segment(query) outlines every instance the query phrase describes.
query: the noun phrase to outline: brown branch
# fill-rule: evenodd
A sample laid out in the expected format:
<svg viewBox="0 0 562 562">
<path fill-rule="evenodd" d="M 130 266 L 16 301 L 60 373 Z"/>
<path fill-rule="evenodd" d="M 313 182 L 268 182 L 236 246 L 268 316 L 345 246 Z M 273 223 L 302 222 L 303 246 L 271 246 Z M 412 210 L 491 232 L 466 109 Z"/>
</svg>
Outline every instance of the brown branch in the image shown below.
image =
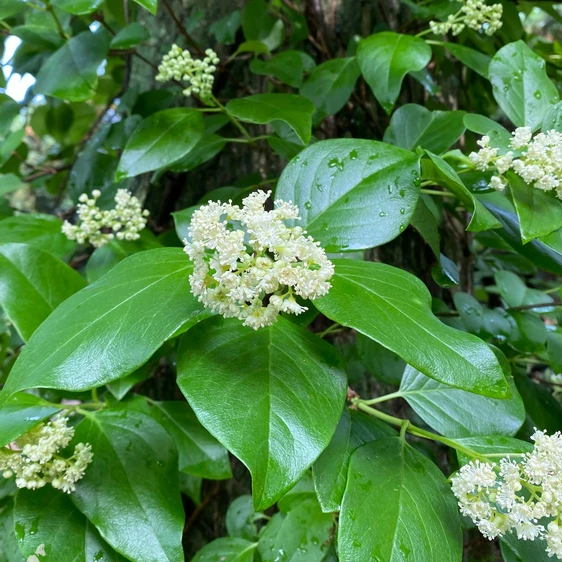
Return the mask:
<svg viewBox="0 0 562 562">
<path fill-rule="evenodd" d="M 200 504 L 196 507 L 184 525 L 183 534 L 186 534 L 189 529 L 195 521 L 201 512 L 207 505 L 218 493 L 220 489 L 220 481 L 217 481 L 214 490 L 202 500 Z"/>
<path fill-rule="evenodd" d="M 160 0 L 170 15 L 177 27 L 179 32 L 198 53 L 198 54 L 205 57 L 205 52 L 186 30 L 185 27 L 177 17 L 167 0 Z"/>
<path fill-rule="evenodd" d="M 27 183 L 48 175 L 54 175 L 62 171 L 70 169 L 71 165 L 67 165 L 59 167 L 47 168 L 29 175 L 22 178 L 22 182 Z"/>
</svg>

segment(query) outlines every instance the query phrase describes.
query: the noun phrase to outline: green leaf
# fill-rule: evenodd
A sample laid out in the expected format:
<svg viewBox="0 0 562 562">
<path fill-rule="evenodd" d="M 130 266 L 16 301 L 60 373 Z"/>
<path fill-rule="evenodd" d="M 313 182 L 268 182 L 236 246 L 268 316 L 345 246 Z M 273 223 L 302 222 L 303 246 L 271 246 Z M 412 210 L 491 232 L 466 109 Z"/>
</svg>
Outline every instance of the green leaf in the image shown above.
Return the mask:
<svg viewBox="0 0 562 562">
<path fill-rule="evenodd" d="M 34 334 L 14 365 L 0 398 L 0 402 L 19 390 L 38 387 L 79 391 L 97 387 L 129 374 L 146 362 L 158 348 L 187 322 L 201 312 L 202 307 L 191 293 L 188 279 L 192 266 L 180 248 L 162 248 L 139 253 L 125 259 L 99 280 L 72 296 L 56 309 Z"/>
<path fill-rule="evenodd" d="M 493 435 L 481 436 L 455 439 L 455 441 L 468 448 L 479 453 L 485 454 L 502 455 L 508 456 L 511 454 L 517 454 L 531 452 L 533 449 L 533 445 L 527 441 L 523 441 L 512 437 Z M 474 459 L 457 451 L 457 454 L 460 464 L 466 464 Z M 497 458 L 494 460 L 497 462 Z"/>
<path fill-rule="evenodd" d="M 111 49 L 129 49 L 136 46 L 141 43 L 150 39 L 150 35 L 144 27 L 139 22 L 134 22 L 121 29 L 112 39 L 110 45 Z"/>
<path fill-rule="evenodd" d="M 244 37 L 247 41 L 260 41 L 267 45 L 269 50 L 273 50 L 281 44 L 283 37 L 279 33 L 282 28 L 282 21 L 280 26 L 278 21 L 269 14 L 269 8 L 266 0 L 251 0 L 246 3 L 242 16 L 242 26 Z"/>
<path fill-rule="evenodd" d="M 549 331 L 547 337 L 547 345 L 548 357 L 551 368 L 557 373 L 562 372 L 562 333 Z"/>
<path fill-rule="evenodd" d="M 284 170 L 277 185 L 276 197 L 285 200 L 290 200 L 299 206 L 302 220 L 297 223 L 304 228 L 330 252 L 363 249 L 381 245 L 397 237 L 406 227 L 415 210 L 419 195 L 419 157 L 413 153 L 375 141 L 355 139 L 337 139 L 318 142 L 303 151 L 290 162 Z"/>
<path fill-rule="evenodd" d="M 295 507 L 302 502 L 308 499 L 316 498 L 316 494 L 313 480 L 311 475 L 311 471 L 306 471 L 297 483 L 285 494 L 281 497 L 277 503 L 277 508 L 282 512 L 286 514 L 290 512 Z"/>
<path fill-rule="evenodd" d="M 472 212 L 472 217 L 467 227 L 467 231 L 474 232 L 478 232 L 495 228 L 499 228 L 501 224 L 475 197 L 466 187 L 454 169 L 444 160 L 431 152 L 426 152 L 431 161 L 422 160 L 422 179 L 426 180 L 430 180 L 447 189 L 458 197 Z"/>
<path fill-rule="evenodd" d="M 299 88 L 302 84 L 303 74 L 314 68 L 315 64 L 314 60 L 308 55 L 302 51 L 288 50 L 273 56 L 271 59 L 263 61 L 259 59 L 253 59 L 250 63 L 250 69 L 254 74 L 271 76 L 295 88 Z"/>
<path fill-rule="evenodd" d="M 98 83 L 98 68 L 105 58 L 109 47 L 109 37 L 105 31 L 96 33 L 85 31 L 68 40 L 63 46 L 54 53 L 42 67 L 38 75 L 34 90 L 36 94 L 50 95 L 67 101 L 85 101 L 90 99 L 94 96 Z"/>
<path fill-rule="evenodd" d="M 138 175 L 145 172 L 166 167 L 185 156 L 190 150 L 194 148 L 201 138 L 204 130 L 204 124 L 201 112 L 187 108 L 174 108 L 161 111 L 149 116 L 136 128 L 128 142 L 122 155 L 115 176 L 116 180 Z"/>
<path fill-rule="evenodd" d="M 438 154 L 443 152 L 456 142 L 465 131 L 463 120 L 465 113 L 461 111 L 429 111 L 425 107 L 415 104 L 406 104 L 394 112 L 389 125 L 385 132 L 383 141 L 410 150 L 421 147 Z"/>
<path fill-rule="evenodd" d="M 0 303 L 6 315 L 13 323 L 24 341 L 28 340 L 37 328 L 61 302 L 85 286 L 85 281 L 76 271 L 46 252 L 26 244 L 2 244 L 0 248 Z"/>
<path fill-rule="evenodd" d="M 514 173 L 509 173 L 508 178 L 510 189 L 520 223 L 521 237 L 524 244 L 536 238 L 547 235 L 562 228 L 562 201 L 552 192 L 546 192 L 528 185 L 518 176 Z"/>
<path fill-rule="evenodd" d="M 179 454 L 179 469 L 190 474 L 208 479 L 227 479 L 232 477 L 228 453 L 220 443 L 201 426 L 194 413 L 187 403 L 176 401 L 167 401 L 165 402 L 153 402 L 152 415 L 168 432 L 175 441 Z"/>
<path fill-rule="evenodd" d="M 2 4 L 0 7 L 0 19 L 4 20 L 16 14 L 20 13 L 24 10 L 26 6 L 26 2 L 23 0 L 3 0 Z"/>
<path fill-rule="evenodd" d="M 199 477 L 194 476 L 184 473 L 179 473 L 179 477 L 180 487 L 181 492 L 189 497 L 196 506 L 199 506 L 201 503 L 201 492 L 203 479 Z"/>
<path fill-rule="evenodd" d="M 226 105 L 226 110 L 241 121 L 259 124 L 266 124 L 275 121 L 282 121 L 291 127 L 306 146 L 309 142 L 311 137 L 312 116 L 315 109 L 313 104 L 304 97 L 294 94 L 259 94 L 232 100 Z"/>
<path fill-rule="evenodd" d="M 104 0 L 52 0 L 50 4 L 66 12 L 76 15 L 80 15 L 89 14 L 97 10 L 102 4 Z"/>
<path fill-rule="evenodd" d="M 228 535 L 232 537 L 238 537 L 250 541 L 256 541 L 258 532 L 255 523 L 255 512 L 253 506 L 252 495 L 244 495 L 235 499 L 228 508 L 226 515 L 225 522 Z"/>
<path fill-rule="evenodd" d="M 525 295 L 527 291 L 527 287 L 523 281 L 515 274 L 513 272 L 500 270 L 494 273 L 494 277 L 497 287 L 502 298 L 509 307 L 516 307 L 522 305 L 525 299 Z"/>
<path fill-rule="evenodd" d="M 24 186 L 20 178 L 14 174 L 0 174 L 0 196 L 10 193 Z"/>
<path fill-rule="evenodd" d="M 209 32 L 213 33 L 218 42 L 228 45 L 233 44 L 236 38 L 236 33 L 240 27 L 241 23 L 241 15 L 240 10 L 234 10 L 234 11 L 222 18 L 213 22 L 209 28 Z"/>
<path fill-rule="evenodd" d="M 503 551 L 503 544 L 506 544 L 515 555 L 519 558 L 520 562 L 552 562 L 553 558 L 548 555 L 546 551 L 547 545 L 545 539 L 536 539 L 532 541 L 528 540 L 521 540 L 517 539 L 516 535 L 512 532 L 503 536 L 501 540 Z"/>
<path fill-rule="evenodd" d="M 178 383 L 202 424 L 230 451 L 246 465 L 252 474 L 254 503 L 257 510 L 270 506 L 295 484 L 328 444 L 340 418 L 346 391 L 346 378 L 341 366 L 341 360 L 335 349 L 306 330 L 282 318 L 274 325 L 257 331 L 245 327 L 236 319 L 227 320 L 214 316 L 194 328 L 182 339 L 178 353 Z"/>
<path fill-rule="evenodd" d="M 546 73 L 545 61 L 531 50 L 523 41 L 520 40 L 503 46 L 493 57 L 489 67 L 489 77 L 493 87 L 493 94 L 500 107 L 516 127 L 529 126 L 534 131 L 540 127 L 546 114 L 554 103 L 559 102 L 559 96 L 556 88 Z"/>
<path fill-rule="evenodd" d="M 343 108 L 354 90 L 356 82 L 360 75 L 360 70 L 355 57 L 330 59 L 312 70 L 300 90 L 300 94 L 311 101 L 315 105 L 319 119 L 326 116 L 335 114 Z"/>
<path fill-rule="evenodd" d="M 254 552 L 258 544 L 250 542 L 241 538 L 233 537 L 224 537 L 215 540 L 207 544 L 198 552 L 192 560 L 192 562 L 252 562 L 254 559 Z"/>
<path fill-rule="evenodd" d="M 20 216 L 9 217 L 0 221 L 0 244 L 17 243 L 24 243 L 49 253 L 58 258 L 65 258 L 75 247 L 75 242 L 68 240 L 61 230 L 63 222 L 51 215 L 33 214 L 18 215 Z"/>
<path fill-rule="evenodd" d="M 352 455 L 339 523 L 338 540 L 338 554 L 341 562 L 356 562 L 360 560 L 396 560 L 461 562 L 463 549 L 461 525 L 456 502 L 444 475 L 426 456 L 406 444 L 404 440 L 397 438 L 380 439 L 357 449 Z"/>
<path fill-rule="evenodd" d="M 125 562 L 124 558 L 118 554 L 103 541 L 95 527 L 76 508 L 68 495 L 67 495 L 48 486 L 38 490 L 20 490 L 17 496 L 14 512 L 15 529 L 21 551 L 30 561 L 55 562 L 66 560 L 76 562 L 92 562 L 97 560 L 111 562 Z M 34 557 L 39 548 L 45 553 Z"/>
<path fill-rule="evenodd" d="M 315 489 L 323 512 L 335 512 L 340 510 L 347 479 L 349 460 L 353 451 L 362 445 L 380 438 L 394 436 L 395 432 L 386 424 L 377 419 L 355 410 L 344 409 L 341 419 L 329 445 L 314 464 L 312 468 Z"/>
<path fill-rule="evenodd" d="M 474 394 L 445 385 L 427 377 L 409 365 L 404 372 L 399 393 L 422 419 L 432 428 L 440 434 L 454 438 L 496 434 L 501 435 L 514 435 L 525 421 L 525 409 L 522 401 L 512 380 L 508 379 L 513 397 L 503 400 L 498 400 Z"/>
<path fill-rule="evenodd" d="M 102 536 L 114 549 L 135 562 L 176 562 L 184 556 L 181 544 L 184 516 L 179 488 L 177 465 L 177 454 L 172 440 L 166 431 L 148 415 L 134 410 L 99 411 L 85 418 L 76 428 L 75 441 L 92 444 L 93 460 L 71 497 L 75 505 L 97 528 Z"/>
<path fill-rule="evenodd" d="M 332 514 L 322 513 L 317 500 L 313 497 L 298 504 L 266 536 L 266 542 L 260 539 L 258 547 L 262 562 L 273 562 L 283 559 L 288 561 L 319 562 L 324 561 L 329 547 L 330 533 L 334 523 Z"/>
<path fill-rule="evenodd" d="M 444 42 L 440 44 L 466 66 L 485 78 L 489 78 L 489 66 L 492 58 L 480 52 L 460 44 L 451 42 Z"/>
<path fill-rule="evenodd" d="M 30 430 L 38 424 L 60 411 L 60 409 L 31 394 L 23 393 L 18 393 L 10 398 L 0 409 L 0 447 L 3 447 Z"/>
<path fill-rule="evenodd" d="M 161 246 L 150 231 L 145 230 L 140 233 L 140 237 L 138 240 L 130 241 L 113 239 L 106 245 L 95 249 L 88 261 L 86 265 L 86 276 L 89 282 L 92 283 L 104 275 L 125 258 L 138 252 L 157 248 Z"/>
<path fill-rule="evenodd" d="M 9 498 L 0 504 L 0 562 L 25 562 L 20 550 L 14 529 L 13 508 L 13 498 Z"/>
<path fill-rule="evenodd" d="M 461 318 L 463 324 L 467 331 L 474 334 L 479 334 L 483 326 L 483 322 L 484 310 L 481 304 L 470 294 L 462 292 L 456 292 L 453 296 L 455 306 Z"/>
<path fill-rule="evenodd" d="M 226 140 L 221 136 L 211 133 L 204 133 L 192 150 L 186 155 L 168 167 L 170 170 L 176 172 L 185 172 L 193 169 L 213 158 L 222 151 L 226 144 Z"/>
<path fill-rule="evenodd" d="M 500 366 L 493 353 L 483 341 L 473 335 L 458 331 L 443 324 L 431 312 L 431 295 L 423 283 L 407 272 L 382 263 L 355 261 L 338 259 L 333 261 L 336 269 L 332 281 L 332 288 L 327 295 L 314 301 L 315 306 L 330 319 L 366 335 L 397 354 L 408 363 L 426 375 L 445 384 L 487 396 L 501 398 L 509 395 L 509 389 Z"/>
<path fill-rule="evenodd" d="M 500 124 L 485 116 L 477 114 L 467 113 L 464 116 L 463 121 L 466 128 L 471 131 L 482 135 L 495 136 L 501 138 L 504 144 L 508 146 L 511 139 L 511 133 Z"/>
<path fill-rule="evenodd" d="M 156 15 L 158 6 L 158 0 L 134 0 L 136 3 L 143 7 L 147 10 L 153 15 Z"/>
<path fill-rule="evenodd" d="M 400 92 L 403 79 L 408 72 L 422 70 L 430 61 L 432 54 L 431 48 L 422 39 L 409 35 L 404 35 L 385 30 L 360 41 L 357 51 L 357 59 L 363 75 L 385 112 L 389 114 L 392 110 Z"/>
</svg>

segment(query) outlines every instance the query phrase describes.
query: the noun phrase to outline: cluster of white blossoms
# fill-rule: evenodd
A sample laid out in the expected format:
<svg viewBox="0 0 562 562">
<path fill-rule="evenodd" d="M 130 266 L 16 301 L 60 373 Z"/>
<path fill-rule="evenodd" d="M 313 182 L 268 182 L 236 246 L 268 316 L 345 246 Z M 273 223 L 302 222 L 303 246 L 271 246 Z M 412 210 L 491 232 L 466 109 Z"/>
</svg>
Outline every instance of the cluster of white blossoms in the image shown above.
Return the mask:
<svg viewBox="0 0 562 562">
<path fill-rule="evenodd" d="M 271 193 L 259 190 L 244 198 L 242 207 L 230 203 L 210 202 L 194 212 L 189 229 L 190 241 L 184 240 L 186 252 L 194 264 L 193 274 L 189 277 L 192 291 L 206 307 L 226 317 L 239 317 L 246 325 L 256 329 L 273 324 L 277 319 L 280 312 L 300 314 L 308 309 L 295 301 L 295 295 L 310 300 L 326 294 L 331 287 L 329 280 L 334 272 L 334 267 L 321 246 L 300 227 L 287 227 L 283 221 L 300 219 L 298 207 L 289 202 L 277 200 L 272 211 L 265 211 L 264 206 Z"/>
<path fill-rule="evenodd" d="M 41 424 L 19 438 L 10 446 L 0 449 L 0 471 L 5 479 L 15 476 L 16 486 L 20 488 L 36 489 L 44 487 L 48 482 L 53 487 L 67 493 L 75 491 L 75 485 L 84 475 L 88 464 L 92 461 L 93 455 L 90 444 L 78 443 L 75 447 L 73 455 L 69 458 L 63 458 L 58 455 L 59 450 L 67 447 L 74 435 L 74 429 L 67 426 L 68 418 L 64 417 L 58 417 L 46 424 Z"/>
<path fill-rule="evenodd" d="M 533 452 L 524 454 L 520 462 L 514 461 L 507 457 L 500 461 L 499 466 L 494 463 L 471 462 L 460 469 L 452 478 L 452 489 L 459 502 L 461 513 L 471 518 L 484 536 L 491 540 L 512 531 L 522 540 L 545 539 L 547 544 L 546 553 L 562 560 L 562 435 L 558 432 L 549 437 L 544 431 L 535 430 L 533 437 L 534 447 Z"/>
<path fill-rule="evenodd" d="M 77 226 L 65 221 L 62 227 L 62 232 L 71 240 L 75 240 L 81 244 L 88 242 L 95 247 L 100 247 L 105 245 L 111 240 L 115 238 L 128 241 L 137 240 L 140 236 L 139 232 L 145 228 L 149 211 L 143 210 L 140 201 L 127 190 L 120 188 L 114 198 L 116 205 L 112 210 L 102 210 L 97 207 L 97 200 L 102 193 L 98 190 L 93 190 L 91 199 L 87 194 L 80 195 L 77 211 L 80 222 Z"/>
<path fill-rule="evenodd" d="M 490 187 L 502 191 L 508 183 L 503 175 L 510 169 L 522 178 L 524 182 L 544 191 L 556 190 L 557 196 L 562 199 L 562 134 L 554 130 L 550 130 L 545 133 L 539 133 L 533 137 L 530 127 L 520 127 L 513 132 L 510 145 L 516 152 L 510 151 L 500 156 L 498 149 L 490 146 L 490 137 L 484 136 L 477 142 L 481 149 L 470 154 L 470 159 L 477 169 L 484 171 L 491 166 L 495 168 L 496 174 L 491 178 Z"/>
<path fill-rule="evenodd" d="M 156 78 L 157 81 L 164 82 L 172 80 L 187 82 L 188 86 L 183 91 L 184 95 L 189 96 L 193 93 L 198 95 L 204 103 L 209 103 L 211 97 L 214 80 L 213 74 L 216 70 L 216 66 L 220 60 L 215 52 L 210 48 L 205 51 L 205 57 L 201 60 L 192 58 L 190 52 L 186 50 L 182 50 L 178 45 L 173 44 L 168 54 L 164 55 L 161 63 L 158 68 L 159 72 Z"/>
<path fill-rule="evenodd" d="M 463 5 L 457 13 L 448 16 L 447 20 L 443 22 L 430 21 L 429 25 L 432 32 L 438 35 L 444 35 L 451 31 L 453 35 L 458 35 L 467 27 L 477 31 L 481 31 L 490 36 L 500 29 L 502 24 L 503 5 L 498 3 L 492 5 L 488 5 L 482 0 L 464 0 Z"/>
</svg>

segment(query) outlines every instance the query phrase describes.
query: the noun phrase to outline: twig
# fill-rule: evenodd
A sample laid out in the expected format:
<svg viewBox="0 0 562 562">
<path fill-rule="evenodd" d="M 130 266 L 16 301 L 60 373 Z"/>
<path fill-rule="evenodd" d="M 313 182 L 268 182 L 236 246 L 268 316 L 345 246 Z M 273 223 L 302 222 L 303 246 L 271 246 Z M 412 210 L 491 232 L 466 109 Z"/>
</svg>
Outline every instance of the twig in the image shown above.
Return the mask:
<svg viewBox="0 0 562 562">
<path fill-rule="evenodd" d="M 183 534 L 186 534 L 189 529 L 197 518 L 201 512 L 211 500 L 211 499 L 217 495 L 220 489 L 220 481 L 217 482 L 213 491 L 201 501 L 201 503 L 195 508 L 193 512 L 187 520 L 184 526 Z"/>
<path fill-rule="evenodd" d="M 201 56 L 205 56 L 205 52 L 186 30 L 185 27 L 177 17 L 169 4 L 167 0 L 161 0 L 166 10 L 168 11 L 180 33 L 188 42 Z"/>
</svg>

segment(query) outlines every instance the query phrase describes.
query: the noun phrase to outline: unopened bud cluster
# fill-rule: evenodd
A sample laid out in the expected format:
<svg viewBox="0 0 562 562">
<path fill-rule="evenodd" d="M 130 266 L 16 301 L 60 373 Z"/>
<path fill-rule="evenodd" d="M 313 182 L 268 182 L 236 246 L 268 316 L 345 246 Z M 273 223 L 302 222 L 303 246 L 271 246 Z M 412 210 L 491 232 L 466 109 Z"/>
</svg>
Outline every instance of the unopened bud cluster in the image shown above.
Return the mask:
<svg viewBox="0 0 562 562">
<path fill-rule="evenodd" d="M 206 307 L 226 317 L 236 317 L 243 320 L 244 324 L 255 329 L 273 324 L 277 319 L 280 312 L 300 314 L 308 309 L 294 300 L 297 295 L 305 299 L 314 299 L 327 293 L 331 286 L 329 282 L 335 269 L 322 248 L 300 227 L 287 227 L 283 221 L 300 219 L 298 206 L 277 199 L 274 210 L 266 211 L 264 206 L 271 193 L 259 190 L 244 198 L 242 207 L 230 203 L 210 202 L 194 212 L 189 229 L 190 241 L 184 240 L 186 252 L 193 262 L 194 268 L 190 280 L 192 291 Z"/>
<path fill-rule="evenodd" d="M 446 21 L 442 22 L 430 21 L 429 25 L 432 32 L 439 35 L 446 35 L 450 30 L 453 35 L 458 35 L 467 27 L 477 31 L 481 31 L 490 36 L 500 29 L 502 24 L 503 5 L 498 3 L 492 5 L 488 5 L 482 0 L 464 0 L 463 5 L 457 13 L 449 15 Z"/>
<path fill-rule="evenodd" d="M 452 490 L 458 500 L 461 513 L 471 518 L 484 536 L 491 540 L 510 532 L 515 533 L 520 540 L 546 539 L 546 554 L 562 559 L 562 436 L 559 431 L 550 437 L 543 431 L 536 430 L 533 436 L 534 446 L 533 452 L 524 454 L 520 462 L 514 461 L 507 457 L 502 459 L 499 464 L 475 461 L 463 466 L 452 478 Z"/>
<path fill-rule="evenodd" d="M 172 80 L 187 82 L 188 86 L 183 90 L 183 95 L 190 96 L 195 93 L 206 103 L 210 102 L 214 80 L 214 75 L 219 59 L 216 53 L 211 48 L 205 51 L 205 56 L 202 60 L 193 58 L 188 50 L 182 50 L 178 45 L 174 44 L 168 54 L 164 55 L 161 63 L 158 68 L 159 72 L 156 78 L 157 81 L 164 82 Z"/>
<path fill-rule="evenodd" d="M 80 203 L 77 208 L 77 212 L 80 223 L 74 226 L 66 220 L 62 227 L 62 232 L 71 240 L 76 240 L 79 244 L 89 243 L 96 247 L 104 246 L 111 240 L 115 238 L 128 241 L 137 240 L 140 236 L 139 232 L 145 228 L 149 211 L 143 210 L 140 201 L 127 190 L 120 188 L 114 198 L 116 205 L 112 210 L 103 210 L 97 207 L 97 200 L 102 193 L 98 190 L 93 190 L 91 199 L 87 194 L 82 194 L 79 198 Z"/>
<path fill-rule="evenodd" d="M 10 447 L 0 448 L 0 471 L 5 479 L 15 476 L 15 483 L 18 488 L 36 489 L 41 488 L 50 483 L 52 487 L 68 493 L 74 492 L 76 482 L 82 478 L 88 465 L 92 461 L 93 455 L 90 444 L 78 443 L 75 447 L 73 455 L 69 458 L 63 458 L 58 455 L 59 450 L 66 448 L 69 444 L 74 435 L 74 428 L 67 426 L 68 418 L 64 417 L 59 417 L 45 424 L 41 424 L 19 438 Z"/>
<path fill-rule="evenodd" d="M 491 167 L 495 168 L 496 174 L 491 178 L 490 187 L 502 191 L 508 183 L 504 175 L 510 168 L 528 184 L 544 191 L 556 190 L 557 196 L 562 199 L 562 134 L 554 130 L 550 130 L 545 133 L 539 133 L 533 137 L 530 127 L 520 127 L 513 132 L 510 147 L 515 149 L 500 156 L 498 148 L 490 147 L 490 137 L 484 136 L 477 142 L 481 149 L 470 154 L 470 159 L 477 169 L 484 171 Z"/>
</svg>

